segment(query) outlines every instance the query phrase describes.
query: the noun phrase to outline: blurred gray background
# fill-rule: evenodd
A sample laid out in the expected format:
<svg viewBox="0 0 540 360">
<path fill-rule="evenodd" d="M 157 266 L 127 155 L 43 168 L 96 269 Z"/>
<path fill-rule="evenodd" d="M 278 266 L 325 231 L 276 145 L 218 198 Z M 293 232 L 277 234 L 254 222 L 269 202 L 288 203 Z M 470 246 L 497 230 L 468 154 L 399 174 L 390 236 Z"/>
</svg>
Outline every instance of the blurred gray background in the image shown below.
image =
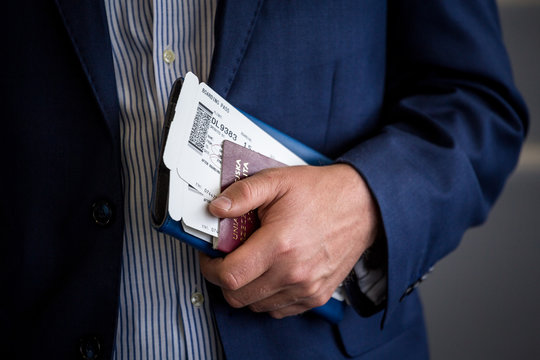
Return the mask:
<svg viewBox="0 0 540 360">
<path fill-rule="evenodd" d="M 531 118 L 531 128 L 518 167 L 509 180 L 503 193 L 483 226 L 470 230 L 465 236 L 459 248 L 436 265 L 432 274 L 420 287 L 424 305 L 432 360 L 461 359 L 540 359 L 540 0 L 498 0 L 504 37 L 512 62 L 516 82 L 529 107 Z"/>
</svg>

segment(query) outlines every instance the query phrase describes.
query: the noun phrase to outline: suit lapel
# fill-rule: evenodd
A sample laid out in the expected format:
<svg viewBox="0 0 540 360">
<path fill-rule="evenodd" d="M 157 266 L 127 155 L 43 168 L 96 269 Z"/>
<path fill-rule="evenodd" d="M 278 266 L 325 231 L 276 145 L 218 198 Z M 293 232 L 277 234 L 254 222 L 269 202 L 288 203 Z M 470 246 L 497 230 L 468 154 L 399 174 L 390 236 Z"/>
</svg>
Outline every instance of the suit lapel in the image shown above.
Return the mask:
<svg viewBox="0 0 540 360">
<path fill-rule="evenodd" d="M 76 1 L 70 0 L 55 0 L 76 52 L 98 103 L 111 132 L 113 139 L 117 140 L 119 132 L 118 115 L 118 104 L 111 47 L 105 10 L 103 0 L 80 0 Z"/>
<path fill-rule="evenodd" d="M 226 98 L 246 50 L 254 27 L 262 6 L 263 0 L 221 0 L 216 15 L 215 29 L 216 37 L 214 53 L 209 81 L 209 85 L 221 95 Z"/>
<path fill-rule="evenodd" d="M 105 10 L 103 1 L 91 1 L 55 0 L 59 9 L 65 25 L 101 110 L 107 122 L 113 136 L 117 139 L 118 129 L 118 105 L 111 48 Z M 230 89 L 239 66 L 247 48 L 254 27 L 264 0 L 221 0 L 216 15 L 216 41 L 209 83 L 217 92 L 226 97 Z"/>
</svg>

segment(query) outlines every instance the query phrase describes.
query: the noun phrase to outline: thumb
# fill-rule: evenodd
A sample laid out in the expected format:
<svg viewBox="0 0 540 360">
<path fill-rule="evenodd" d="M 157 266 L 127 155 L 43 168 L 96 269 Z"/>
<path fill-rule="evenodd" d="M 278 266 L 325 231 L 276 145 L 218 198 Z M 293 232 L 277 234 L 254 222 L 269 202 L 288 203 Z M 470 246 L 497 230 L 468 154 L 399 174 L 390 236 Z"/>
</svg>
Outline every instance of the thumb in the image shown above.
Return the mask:
<svg viewBox="0 0 540 360">
<path fill-rule="evenodd" d="M 237 217 L 271 202 L 278 196 L 279 192 L 280 183 L 277 169 L 263 171 L 236 182 L 227 187 L 220 195 L 209 204 L 209 211 L 215 216 L 223 218 Z"/>
</svg>

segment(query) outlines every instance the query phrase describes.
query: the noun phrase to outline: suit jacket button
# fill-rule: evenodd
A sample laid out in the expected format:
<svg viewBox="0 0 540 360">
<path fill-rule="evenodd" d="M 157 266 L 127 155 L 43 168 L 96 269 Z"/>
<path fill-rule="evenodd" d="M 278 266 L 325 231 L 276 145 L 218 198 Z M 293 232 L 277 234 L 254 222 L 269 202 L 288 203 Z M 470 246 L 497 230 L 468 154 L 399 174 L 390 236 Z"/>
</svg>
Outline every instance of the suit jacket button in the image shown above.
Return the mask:
<svg viewBox="0 0 540 360">
<path fill-rule="evenodd" d="M 113 216 L 112 206 L 108 202 L 104 200 L 96 201 L 92 206 L 92 215 L 94 220 L 97 225 L 104 226 L 108 225 L 111 221 Z"/>
<path fill-rule="evenodd" d="M 80 354 L 82 359 L 89 360 L 94 360 L 99 358 L 101 351 L 101 346 L 100 342 L 97 337 L 89 336 L 91 337 L 84 337 L 80 339 L 80 344 L 79 348 Z"/>
</svg>

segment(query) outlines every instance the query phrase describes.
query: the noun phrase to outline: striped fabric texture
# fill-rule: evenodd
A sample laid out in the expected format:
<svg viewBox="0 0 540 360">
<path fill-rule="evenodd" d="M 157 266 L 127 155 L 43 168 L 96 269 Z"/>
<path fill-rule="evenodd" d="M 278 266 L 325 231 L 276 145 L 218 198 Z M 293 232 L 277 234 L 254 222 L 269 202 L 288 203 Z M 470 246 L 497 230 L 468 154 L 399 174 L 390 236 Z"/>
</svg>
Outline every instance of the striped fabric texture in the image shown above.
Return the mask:
<svg viewBox="0 0 540 360">
<path fill-rule="evenodd" d="M 200 272 L 197 252 L 179 241 L 159 233 L 151 227 L 149 209 L 152 187 L 152 179 L 158 156 L 159 138 L 163 124 L 168 95 L 174 80 L 192 70 L 203 82 L 208 78 L 213 48 L 213 26 L 217 0 L 105 0 L 105 4 L 112 47 L 120 112 L 122 151 L 122 170 L 125 195 L 125 227 L 119 314 L 114 359 L 223 359 L 222 349 L 214 320 L 211 314 L 204 280 Z"/>
</svg>

